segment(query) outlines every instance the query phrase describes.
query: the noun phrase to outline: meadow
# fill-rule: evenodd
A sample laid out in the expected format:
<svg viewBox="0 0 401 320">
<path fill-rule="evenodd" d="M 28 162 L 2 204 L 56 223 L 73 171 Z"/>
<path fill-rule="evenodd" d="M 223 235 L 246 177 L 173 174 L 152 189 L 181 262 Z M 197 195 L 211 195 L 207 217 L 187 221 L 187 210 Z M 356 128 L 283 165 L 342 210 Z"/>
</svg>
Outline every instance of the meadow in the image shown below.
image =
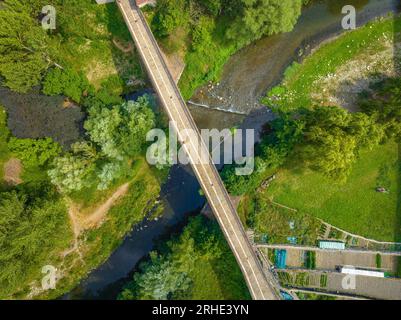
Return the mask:
<svg viewBox="0 0 401 320">
<path fill-rule="evenodd" d="M 346 183 L 340 184 L 314 171 L 298 167 L 296 157 L 291 158 L 277 174 L 277 179 L 268 190 L 269 199 L 304 213 L 310 214 L 349 232 L 377 240 L 388 241 L 401 241 L 401 233 L 398 227 L 400 218 L 400 172 L 401 166 L 399 144 L 392 142 L 376 148 L 372 151 L 364 151 L 354 166 Z M 375 190 L 379 187 L 387 188 L 388 193 L 380 193 Z"/>
</svg>

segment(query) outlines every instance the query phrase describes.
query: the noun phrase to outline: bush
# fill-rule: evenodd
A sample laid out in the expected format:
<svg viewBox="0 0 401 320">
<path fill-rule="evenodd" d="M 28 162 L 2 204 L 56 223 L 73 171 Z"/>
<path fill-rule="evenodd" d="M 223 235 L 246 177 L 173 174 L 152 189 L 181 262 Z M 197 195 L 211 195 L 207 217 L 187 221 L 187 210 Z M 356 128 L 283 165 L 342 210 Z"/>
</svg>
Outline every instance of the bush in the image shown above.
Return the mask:
<svg viewBox="0 0 401 320">
<path fill-rule="evenodd" d="M 379 269 L 381 269 L 382 265 L 382 258 L 380 254 L 377 254 L 376 257 L 376 267 Z"/>
<path fill-rule="evenodd" d="M 66 69 L 52 68 L 47 74 L 43 82 L 43 93 L 50 96 L 63 94 L 64 95 L 79 103 L 81 101 L 81 97 L 89 91 L 93 91 L 93 89 L 86 78 L 82 73 L 80 74 L 75 71 L 71 69 Z"/>
<path fill-rule="evenodd" d="M 306 253 L 306 257 L 305 266 L 306 268 L 312 270 L 316 269 L 316 252 L 314 251 L 307 251 Z"/>
<path fill-rule="evenodd" d="M 59 155 L 61 151 L 61 148 L 59 144 L 55 142 L 50 138 L 40 139 L 20 139 L 12 137 L 8 144 L 9 149 L 17 158 L 21 160 L 26 167 L 43 166 L 50 160 Z"/>
</svg>

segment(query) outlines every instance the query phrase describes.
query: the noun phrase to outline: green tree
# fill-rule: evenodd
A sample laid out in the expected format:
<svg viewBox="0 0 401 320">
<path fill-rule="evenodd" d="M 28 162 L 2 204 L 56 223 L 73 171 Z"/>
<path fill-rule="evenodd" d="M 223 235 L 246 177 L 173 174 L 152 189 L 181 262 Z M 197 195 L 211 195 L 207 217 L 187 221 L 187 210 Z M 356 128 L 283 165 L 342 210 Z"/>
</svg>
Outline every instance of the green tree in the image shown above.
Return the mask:
<svg viewBox="0 0 401 320">
<path fill-rule="evenodd" d="M 194 28 L 192 34 L 192 47 L 194 51 L 202 52 L 206 53 L 211 51 L 214 46 L 212 39 L 211 32 L 214 27 L 214 21 L 206 17 L 202 16 L 197 23 Z"/>
<path fill-rule="evenodd" d="M 111 163 L 106 163 L 101 169 L 98 174 L 98 177 L 100 181 L 97 188 L 99 190 L 107 190 L 116 178 L 117 178 L 121 175 L 122 167 L 122 163 L 118 162 L 109 162 Z"/>
<path fill-rule="evenodd" d="M 45 165 L 48 161 L 59 155 L 61 151 L 61 148 L 59 144 L 55 142 L 50 138 L 40 139 L 21 139 L 13 137 L 9 141 L 8 146 L 10 151 L 19 159 L 23 162 L 24 166 L 30 167 L 37 166 L 41 166 Z"/>
<path fill-rule="evenodd" d="M 152 22 L 153 29 L 158 37 L 166 37 L 179 27 L 185 27 L 189 21 L 189 17 L 188 10 L 186 10 L 186 0 L 158 0 L 156 8 L 156 13 Z"/>
<path fill-rule="evenodd" d="M 72 151 L 62 156 L 55 158 L 53 162 L 53 168 L 47 171 L 52 183 L 58 187 L 62 192 L 69 193 L 75 191 L 79 191 L 86 187 L 92 186 L 96 180 L 95 169 L 96 171 L 96 161 L 98 158 L 96 151 L 90 143 L 86 142 L 78 142 L 72 145 Z"/>
<path fill-rule="evenodd" d="M 302 156 L 309 166 L 322 172 L 326 175 L 337 179 L 340 181 L 345 181 L 351 170 L 353 164 L 356 160 L 362 148 L 372 148 L 380 143 L 383 137 L 383 129 L 370 118 L 365 115 L 358 113 L 352 114 L 341 108 L 335 107 L 319 107 L 307 113 L 305 117 L 306 125 L 301 153 Z"/>
<path fill-rule="evenodd" d="M 200 216 L 190 220 L 179 237 L 175 237 L 160 249 L 161 253 L 152 252 L 149 260 L 141 264 L 138 272 L 134 274 L 133 281 L 128 284 L 118 298 L 121 299 L 199 299 L 194 288 L 198 287 L 210 288 L 208 286 L 219 287 L 218 291 L 223 292 L 223 298 L 232 299 L 245 299 L 249 297 L 241 272 L 217 224 Z M 220 283 L 215 283 L 215 278 L 210 278 L 210 270 L 216 273 Z M 210 299 L 217 298 L 206 290 L 206 296 L 201 297 Z M 211 265 L 212 269 L 203 270 L 200 266 Z"/>
<path fill-rule="evenodd" d="M 240 0 L 240 10 L 232 24 L 227 31 L 227 37 L 240 43 L 248 43 L 265 35 L 271 35 L 283 32 L 288 32 L 292 30 L 299 16 L 300 17 L 303 0 Z"/>
<path fill-rule="evenodd" d="M 131 101 L 109 108 L 94 107 L 89 110 L 89 116 L 84 125 L 92 141 L 99 145 L 103 153 L 110 158 L 121 160 L 125 157 L 136 157 L 142 150 L 146 143 L 146 135 L 155 125 L 155 116 L 150 106 L 151 102 L 151 98 L 146 95 L 141 97 L 136 101 Z"/>
<path fill-rule="evenodd" d="M 42 267 L 56 262 L 58 253 L 63 249 L 67 248 L 71 239 L 70 229 L 65 227 L 68 223 L 66 206 L 52 186 L 45 184 L 38 185 L 24 185 L 17 190 L 0 193 L 0 293 L 2 299 L 10 298 L 19 291 L 32 288 L 24 288 L 23 284 L 30 284 L 34 281 L 39 281 L 43 276 L 40 271 Z"/>
<path fill-rule="evenodd" d="M 5 0 L 0 11 L 0 74 L 4 79 L 4 84 L 13 90 L 20 92 L 27 92 L 31 87 L 39 84 L 43 73 L 50 64 L 48 56 L 49 42 L 45 31 L 32 14 L 30 6 L 25 1 L 17 0 Z"/>
<path fill-rule="evenodd" d="M 203 7 L 207 9 L 208 13 L 214 16 L 218 16 L 221 12 L 222 8 L 222 1 L 220 0 L 197 0 L 198 4 L 199 2 Z"/>
<path fill-rule="evenodd" d="M 382 81 L 382 82 L 372 85 L 370 92 L 365 92 L 361 98 L 359 103 L 362 110 L 370 116 L 375 118 L 377 122 L 383 126 L 387 139 L 396 138 L 401 138 L 401 77 L 397 78 L 390 78 Z"/>
<path fill-rule="evenodd" d="M 80 102 L 83 95 L 89 91 L 93 92 L 94 90 L 89 84 L 88 80 L 86 78 L 83 74 L 79 74 L 70 68 L 62 70 L 58 68 L 52 68 L 47 74 L 43 82 L 43 93 L 47 95 L 58 95 L 62 94 L 68 97 L 77 102 Z"/>
</svg>

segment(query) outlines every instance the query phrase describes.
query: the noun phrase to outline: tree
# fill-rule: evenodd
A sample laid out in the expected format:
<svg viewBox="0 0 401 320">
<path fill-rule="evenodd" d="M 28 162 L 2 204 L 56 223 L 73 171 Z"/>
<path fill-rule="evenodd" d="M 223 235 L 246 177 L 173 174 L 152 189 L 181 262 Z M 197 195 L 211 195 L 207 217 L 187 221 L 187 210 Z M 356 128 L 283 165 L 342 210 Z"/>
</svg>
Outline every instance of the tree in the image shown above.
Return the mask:
<svg viewBox="0 0 401 320">
<path fill-rule="evenodd" d="M 222 4 L 221 0 L 197 0 L 197 2 L 201 4 L 203 7 L 207 9 L 208 13 L 209 13 L 214 16 L 218 16 L 220 13 L 222 9 Z"/>
<path fill-rule="evenodd" d="M 103 166 L 98 174 L 98 177 L 100 181 L 97 188 L 99 190 L 107 190 L 115 179 L 120 176 L 122 168 L 122 163 L 118 162 L 109 162 L 111 163 L 107 163 Z"/>
<path fill-rule="evenodd" d="M 167 300 L 178 294 L 180 292 L 184 292 L 190 287 L 190 280 L 186 273 L 178 271 L 175 265 L 171 261 L 163 259 L 157 256 L 154 252 L 151 256 L 151 261 L 146 266 L 146 273 L 142 274 L 135 274 L 134 279 L 139 292 L 138 299 L 142 299 Z"/>
<path fill-rule="evenodd" d="M 381 126 L 377 125 L 375 121 L 365 115 L 358 113 L 352 114 L 341 108 L 335 107 L 318 107 L 305 115 L 306 124 L 301 155 L 311 168 L 317 169 L 326 175 L 341 181 L 345 181 L 362 148 L 369 148 L 371 149 L 382 141 L 383 133 Z"/>
<path fill-rule="evenodd" d="M 37 166 L 41 166 L 45 165 L 48 161 L 59 155 L 61 151 L 61 148 L 59 144 L 55 142 L 50 138 L 40 139 L 21 139 L 12 137 L 8 144 L 9 150 L 14 153 L 15 156 L 23 162 L 24 166 L 30 167 Z"/>
<path fill-rule="evenodd" d="M 213 30 L 214 25 L 213 20 L 206 17 L 202 16 L 197 23 L 194 28 L 192 34 L 192 47 L 194 51 L 203 52 L 207 52 L 213 48 L 213 44 L 211 34 L 211 30 Z"/>
<path fill-rule="evenodd" d="M 219 290 L 225 299 L 240 299 L 249 298 L 248 291 L 239 268 L 221 232 L 217 223 L 199 216 L 191 219 L 179 237 L 175 237 L 160 249 L 160 253 L 154 252 L 150 253 L 150 260 L 144 262 L 139 266 L 139 271 L 135 273 L 133 279 L 124 289 L 118 298 L 121 299 L 200 299 L 199 293 L 203 299 L 217 299 L 214 295 Z M 210 286 L 214 287 L 209 294 L 207 289 L 197 293 L 200 287 L 207 288 Z M 209 277 L 212 269 L 215 276 Z M 207 266 L 211 267 L 204 270 L 201 266 Z M 214 280 L 218 277 L 218 283 Z"/>
<path fill-rule="evenodd" d="M 175 29 L 181 26 L 186 26 L 189 20 L 188 12 L 186 9 L 186 0 L 158 0 L 156 8 L 156 13 L 152 22 L 153 28 L 157 36 L 162 38 L 166 37 L 172 33 Z"/>
<path fill-rule="evenodd" d="M 52 183 L 58 187 L 62 192 L 69 193 L 75 191 L 79 191 L 86 187 L 93 185 L 96 179 L 95 173 L 96 167 L 96 161 L 98 157 L 96 151 L 90 143 L 86 142 L 78 142 L 72 145 L 72 151 L 62 156 L 55 158 L 53 162 L 53 168 L 47 171 Z"/>
<path fill-rule="evenodd" d="M 87 79 L 83 74 L 79 74 L 70 68 L 62 70 L 58 68 L 52 68 L 47 74 L 43 82 L 43 93 L 47 95 L 58 95 L 62 94 L 68 97 L 77 102 L 80 102 L 82 97 L 84 93 L 89 91 L 93 91 Z"/>
<path fill-rule="evenodd" d="M 228 30 L 227 35 L 229 39 L 236 40 L 237 42 L 246 44 L 265 35 L 272 35 L 278 33 L 291 31 L 300 15 L 303 2 L 303 0 L 240 0 L 240 6 L 239 13 Z"/>
<path fill-rule="evenodd" d="M 130 101 L 110 108 L 104 107 L 105 108 L 98 107 L 90 108 L 88 120 L 85 122 L 84 126 L 88 133 L 92 141 L 98 144 L 104 154 L 108 157 L 114 159 L 121 160 L 125 157 L 135 157 L 141 152 L 146 142 L 146 135 L 155 125 L 155 116 L 150 106 L 151 99 L 148 95 L 140 97 L 137 101 Z"/>
<path fill-rule="evenodd" d="M 387 139 L 396 138 L 401 138 L 401 77 L 393 78 L 386 79 L 379 83 L 372 85 L 369 92 L 365 92 L 361 98 L 359 103 L 363 112 L 376 119 L 376 122 L 383 126 Z"/>
<path fill-rule="evenodd" d="M 316 169 L 322 172 L 326 175 L 342 182 L 346 180 L 351 170 L 352 166 L 355 162 L 357 158 L 357 145 L 356 138 L 347 134 L 339 128 L 335 128 L 331 131 L 327 131 L 314 127 L 307 132 L 308 137 L 308 141 L 303 150 L 304 158 L 314 170 Z"/>
<path fill-rule="evenodd" d="M 66 227 L 68 220 L 66 206 L 53 187 L 47 184 L 23 185 L 16 190 L 0 193 L 0 293 L 0 298 L 4 299 L 11 298 L 13 294 L 26 289 L 23 285 L 30 284 L 34 281 L 40 281 L 41 277 L 40 271 L 43 266 L 55 262 L 60 251 L 68 247 L 71 237 L 70 229 Z"/>
<path fill-rule="evenodd" d="M 48 52 L 48 48 L 49 42 L 45 31 L 31 14 L 30 6 L 23 1 L 19 0 L 5 0 L 0 11 L 0 74 L 4 79 L 4 84 L 13 90 L 20 92 L 27 92 L 31 87 L 39 84 L 43 73 L 49 65 Z"/>
</svg>

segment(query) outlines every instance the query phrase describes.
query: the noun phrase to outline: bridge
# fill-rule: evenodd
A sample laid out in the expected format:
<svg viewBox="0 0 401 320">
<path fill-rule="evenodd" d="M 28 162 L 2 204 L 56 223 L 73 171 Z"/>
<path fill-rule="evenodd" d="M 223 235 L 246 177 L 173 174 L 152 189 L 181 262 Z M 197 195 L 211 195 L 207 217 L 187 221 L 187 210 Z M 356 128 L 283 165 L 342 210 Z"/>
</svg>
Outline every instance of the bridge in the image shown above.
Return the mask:
<svg viewBox="0 0 401 320">
<path fill-rule="evenodd" d="M 157 43 L 140 10 L 132 0 L 117 0 L 117 4 L 127 25 L 156 92 L 173 125 L 179 139 L 188 157 L 194 172 L 203 190 L 243 274 L 252 297 L 256 300 L 272 300 L 279 299 L 279 294 L 273 277 L 263 270 L 262 266 L 244 230 L 240 220 L 209 153 L 208 149 L 202 139 L 198 129 L 164 61 Z M 183 132 L 189 131 L 195 132 L 195 136 L 184 136 Z"/>
</svg>

